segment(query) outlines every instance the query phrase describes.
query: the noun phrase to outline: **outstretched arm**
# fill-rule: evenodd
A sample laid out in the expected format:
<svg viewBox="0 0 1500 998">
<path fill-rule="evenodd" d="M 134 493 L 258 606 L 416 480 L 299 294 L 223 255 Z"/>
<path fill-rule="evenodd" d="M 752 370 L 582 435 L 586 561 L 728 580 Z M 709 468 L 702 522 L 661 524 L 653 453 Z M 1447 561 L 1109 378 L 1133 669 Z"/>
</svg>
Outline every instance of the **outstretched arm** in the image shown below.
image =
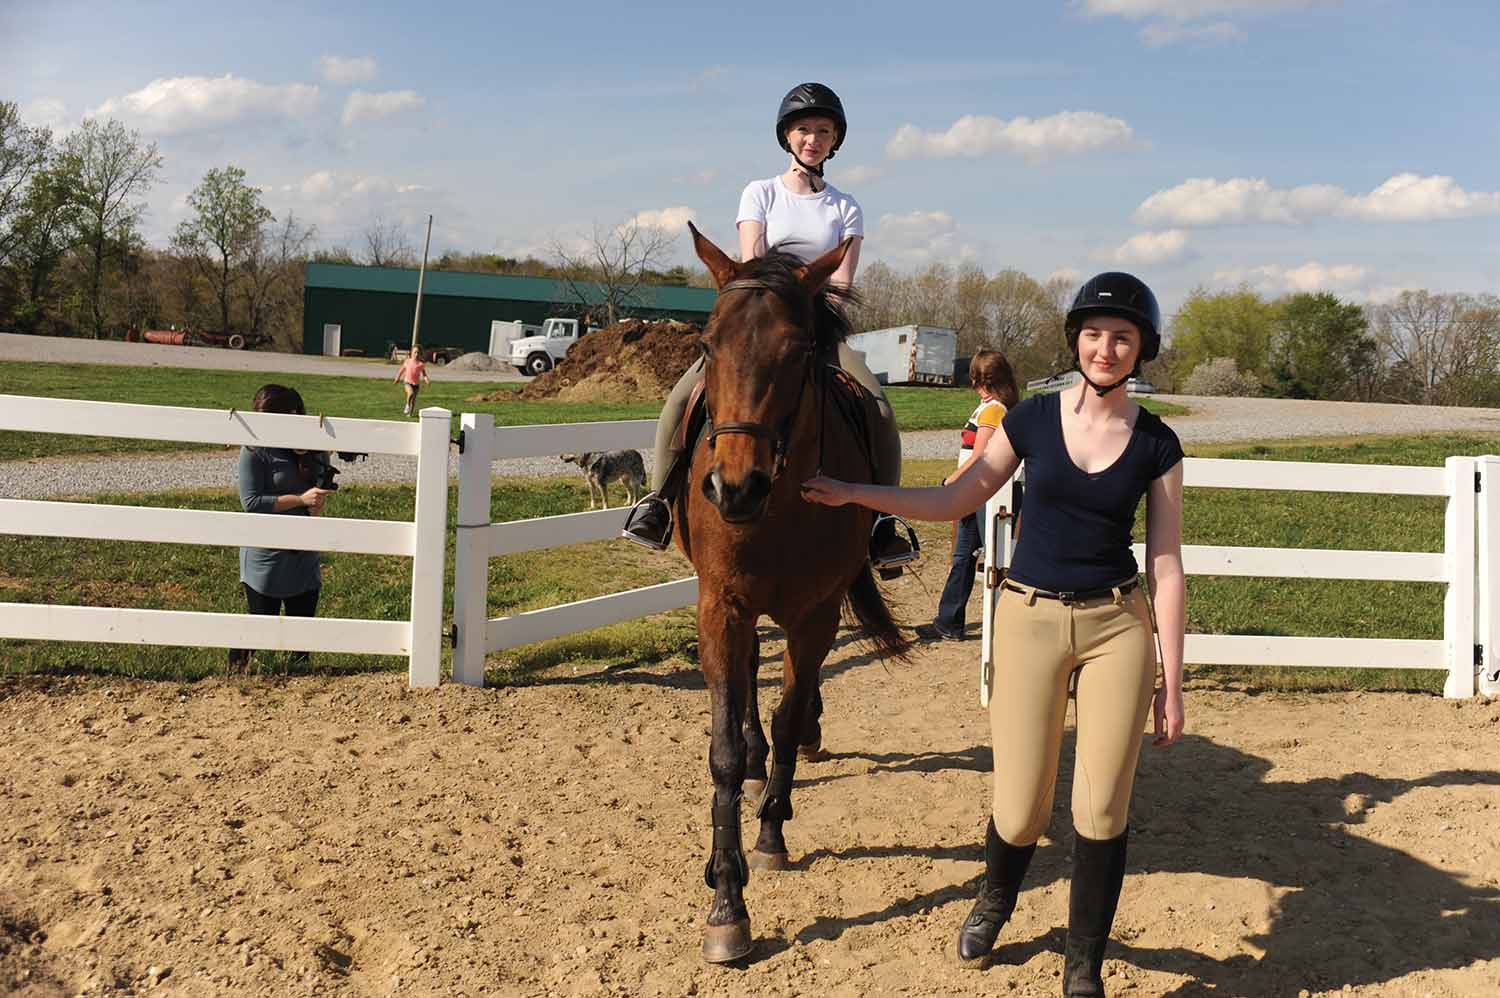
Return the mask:
<svg viewBox="0 0 1500 998">
<path fill-rule="evenodd" d="M 894 487 L 848 483 L 821 476 L 803 483 L 802 496 L 809 501 L 831 506 L 853 503 L 872 509 L 915 519 L 934 521 L 957 520 L 976 510 L 1014 474 L 1020 463 L 1004 431 L 994 433 L 980 457 L 948 485 L 926 488 Z"/>
<path fill-rule="evenodd" d="M 1155 745 L 1174 743 L 1181 735 L 1184 727 L 1183 672 L 1186 592 L 1181 553 L 1181 533 L 1183 465 L 1181 461 L 1150 485 L 1147 500 L 1146 568 L 1153 600 L 1163 659 L 1164 688 L 1157 694 L 1153 712 L 1155 719 Z"/>
</svg>

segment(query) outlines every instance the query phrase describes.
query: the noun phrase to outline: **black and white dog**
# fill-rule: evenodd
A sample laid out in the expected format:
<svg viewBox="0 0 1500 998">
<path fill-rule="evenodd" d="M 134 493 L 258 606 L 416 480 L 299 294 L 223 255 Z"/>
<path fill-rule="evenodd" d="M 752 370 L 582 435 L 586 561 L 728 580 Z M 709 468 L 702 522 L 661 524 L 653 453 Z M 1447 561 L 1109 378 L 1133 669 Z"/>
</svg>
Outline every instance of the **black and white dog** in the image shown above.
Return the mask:
<svg viewBox="0 0 1500 998">
<path fill-rule="evenodd" d="M 597 489 L 601 497 L 604 510 L 608 508 L 607 487 L 610 482 L 618 480 L 624 483 L 631 506 L 637 502 L 645 486 L 646 476 L 642 457 L 638 451 L 626 449 L 603 452 L 590 452 L 560 455 L 561 460 L 577 464 L 583 471 L 590 487 L 590 510 L 594 510 L 594 494 Z"/>
</svg>

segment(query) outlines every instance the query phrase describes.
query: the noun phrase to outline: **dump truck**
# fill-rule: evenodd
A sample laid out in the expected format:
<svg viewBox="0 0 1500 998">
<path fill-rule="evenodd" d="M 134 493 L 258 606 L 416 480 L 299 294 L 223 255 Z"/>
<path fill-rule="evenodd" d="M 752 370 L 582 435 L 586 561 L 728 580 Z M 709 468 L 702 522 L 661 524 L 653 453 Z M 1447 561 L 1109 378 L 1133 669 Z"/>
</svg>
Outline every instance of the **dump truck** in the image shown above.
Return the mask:
<svg viewBox="0 0 1500 998">
<path fill-rule="evenodd" d="M 852 335 L 847 340 L 850 347 L 863 353 L 868 367 L 881 384 L 953 386 L 957 341 L 956 333 L 952 329 L 923 325 L 909 325 L 870 331 Z"/>
</svg>

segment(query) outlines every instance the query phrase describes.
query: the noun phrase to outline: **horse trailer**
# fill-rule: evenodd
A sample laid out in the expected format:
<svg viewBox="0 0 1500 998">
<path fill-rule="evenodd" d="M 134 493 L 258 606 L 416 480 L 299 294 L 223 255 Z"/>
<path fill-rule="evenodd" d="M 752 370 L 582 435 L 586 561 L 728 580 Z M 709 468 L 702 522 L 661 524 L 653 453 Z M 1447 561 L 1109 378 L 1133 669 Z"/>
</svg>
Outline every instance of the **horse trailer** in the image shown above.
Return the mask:
<svg viewBox="0 0 1500 998">
<path fill-rule="evenodd" d="M 911 384 L 953 386 L 957 342 L 954 330 L 934 326 L 908 325 L 860 333 L 847 337 L 850 347 L 863 353 L 868 366 L 880 383 L 895 385 Z"/>
</svg>

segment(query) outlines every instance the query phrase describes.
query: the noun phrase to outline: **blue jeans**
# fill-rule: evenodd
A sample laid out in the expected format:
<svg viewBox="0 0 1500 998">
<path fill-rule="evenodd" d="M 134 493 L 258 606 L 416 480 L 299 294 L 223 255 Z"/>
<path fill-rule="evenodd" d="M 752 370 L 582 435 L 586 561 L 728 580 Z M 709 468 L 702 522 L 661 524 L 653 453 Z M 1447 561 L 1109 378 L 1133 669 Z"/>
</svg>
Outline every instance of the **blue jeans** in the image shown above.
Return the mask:
<svg viewBox="0 0 1500 998">
<path fill-rule="evenodd" d="M 976 552 L 983 544 L 984 529 L 980 521 L 982 509 L 963 518 L 958 524 L 949 575 L 944 586 L 933 623 L 940 630 L 956 634 L 964 632 L 966 608 L 973 589 L 977 564 Z"/>
</svg>

